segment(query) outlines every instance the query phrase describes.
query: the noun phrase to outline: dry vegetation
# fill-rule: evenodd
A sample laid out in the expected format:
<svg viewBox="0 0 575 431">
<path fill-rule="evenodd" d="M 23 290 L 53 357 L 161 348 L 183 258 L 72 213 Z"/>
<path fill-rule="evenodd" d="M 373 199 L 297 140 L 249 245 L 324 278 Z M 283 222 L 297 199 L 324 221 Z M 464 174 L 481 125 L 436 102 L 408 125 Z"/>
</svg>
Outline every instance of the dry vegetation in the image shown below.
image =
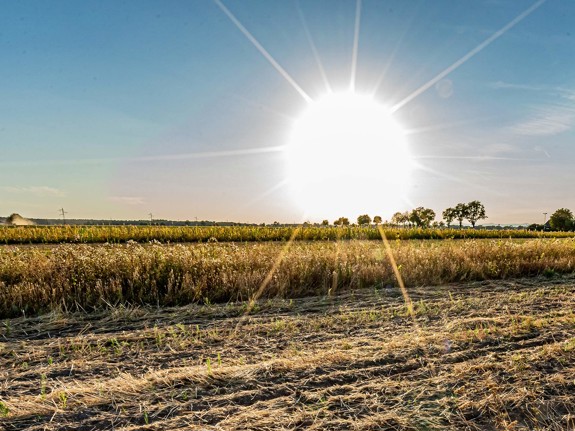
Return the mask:
<svg viewBox="0 0 575 431">
<path fill-rule="evenodd" d="M 242 304 L 198 305 L 176 308 L 118 307 L 94 314 L 50 314 L 39 317 L 5 320 L 0 331 L 0 427 L 7 430 L 178 429 L 206 430 L 377 429 L 400 430 L 560 430 L 575 429 L 575 278 L 566 276 L 551 279 L 538 278 L 409 289 L 414 304 L 416 323 L 408 315 L 399 291 L 392 287 L 304 299 L 263 301 L 246 317 Z"/>
<path fill-rule="evenodd" d="M 367 227 L 350 226 L 342 227 L 324 227 L 308 226 L 302 227 L 254 226 L 127 226 L 33 226 L 5 227 L 0 229 L 0 244 L 47 244 L 70 243 L 122 243 L 130 241 L 143 242 L 156 241 L 164 243 L 205 242 L 212 240 L 243 242 L 266 241 L 286 241 L 290 239 L 309 241 L 346 239 L 363 240 L 381 240 L 380 232 L 375 226 Z M 388 238 L 397 239 L 459 239 L 502 238 L 573 238 L 575 234 L 571 232 L 539 232 L 522 230 L 446 229 L 396 228 L 386 225 L 385 231 Z"/>
<path fill-rule="evenodd" d="M 0 247 L 0 317 L 30 316 L 49 311 L 87 311 L 120 304 L 173 306 L 194 303 L 216 303 L 251 299 L 279 257 L 283 256 L 263 293 L 264 297 L 294 298 L 312 295 L 328 295 L 365 287 L 378 288 L 396 284 L 392 268 L 381 241 L 342 241 L 338 242 L 295 242 L 289 247 L 280 243 L 219 243 L 176 245 L 141 245 L 137 244 L 96 246 L 84 245 L 64 245 L 53 247 Z M 542 240 L 393 241 L 392 248 L 403 278 L 408 286 L 438 285 L 443 283 L 543 275 L 551 276 L 575 271 L 575 241 L 571 239 Z"/>
<path fill-rule="evenodd" d="M 201 430 L 327 430 L 575 430 L 575 241 L 571 239 L 392 241 L 391 247 L 412 301 L 408 307 L 397 285 L 383 243 L 372 241 L 328 241 L 284 243 L 123 244 L 0 247 L 0 430 L 192 429 Z M 258 302 L 248 302 L 265 280 L 267 286 Z"/>
</svg>

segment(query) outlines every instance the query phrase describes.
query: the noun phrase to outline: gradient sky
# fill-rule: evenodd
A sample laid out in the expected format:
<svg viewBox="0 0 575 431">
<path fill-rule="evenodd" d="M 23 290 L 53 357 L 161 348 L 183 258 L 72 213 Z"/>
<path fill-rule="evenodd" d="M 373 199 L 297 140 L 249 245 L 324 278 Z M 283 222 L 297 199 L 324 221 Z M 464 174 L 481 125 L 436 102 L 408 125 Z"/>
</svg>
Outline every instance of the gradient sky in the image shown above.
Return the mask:
<svg viewBox="0 0 575 431">
<path fill-rule="evenodd" d="M 210 0 L 99 0 L 3 1 L 0 28 L 0 216 L 16 212 L 28 217 L 58 218 L 58 209 L 64 206 L 70 218 L 143 219 L 153 212 L 155 218 L 259 222 L 301 222 L 302 212 L 285 186 L 286 162 L 280 147 L 286 144 L 293 122 L 307 105 L 303 97 L 238 28 L 223 9 L 227 8 L 312 100 L 327 91 L 320 63 L 332 89 L 346 89 L 350 84 L 357 5 L 356 0 L 223 0 L 220 5 Z M 409 132 L 409 148 L 417 164 L 402 211 L 417 206 L 432 207 L 439 215 L 444 208 L 477 199 L 485 204 L 490 223 L 542 223 L 543 214 L 564 206 L 575 210 L 572 187 L 575 180 L 575 2 L 568 0 L 405 1 L 362 0 L 359 23 L 356 82 L 357 92 L 372 92 L 385 106 L 402 105 L 394 115 Z M 384 191 L 365 207 L 374 215 Z M 354 220 L 358 214 L 340 214 Z"/>
</svg>

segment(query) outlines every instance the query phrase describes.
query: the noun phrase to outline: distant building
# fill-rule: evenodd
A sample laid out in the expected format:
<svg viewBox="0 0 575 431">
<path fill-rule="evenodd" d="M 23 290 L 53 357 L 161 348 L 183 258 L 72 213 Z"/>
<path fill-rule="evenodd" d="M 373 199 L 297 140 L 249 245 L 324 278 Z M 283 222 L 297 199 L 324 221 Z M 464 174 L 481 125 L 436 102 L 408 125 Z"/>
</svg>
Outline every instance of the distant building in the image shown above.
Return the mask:
<svg viewBox="0 0 575 431">
<path fill-rule="evenodd" d="M 11 214 L 6 220 L 5 218 L 4 224 L 10 226 L 27 226 L 34 225 L 36 224 L 32 221 L 23 217 L 16 213 Z"/>
</svg>

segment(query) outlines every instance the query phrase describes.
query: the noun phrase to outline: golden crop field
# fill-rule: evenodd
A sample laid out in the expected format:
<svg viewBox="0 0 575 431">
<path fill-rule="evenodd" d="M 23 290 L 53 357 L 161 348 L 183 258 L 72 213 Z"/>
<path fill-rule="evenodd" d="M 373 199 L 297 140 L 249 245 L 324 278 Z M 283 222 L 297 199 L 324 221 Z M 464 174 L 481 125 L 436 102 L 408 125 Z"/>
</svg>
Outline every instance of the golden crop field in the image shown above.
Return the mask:
<svg viewBox="0 0 575 431">
<path fill-rule="evenodd" d="M 298 227 L 252 226 L 137 226 L 130 225 L 114 226 L 98 226 L 60 225 L 58 226 L 25 226 L 0 228 L 0 244 L 47 244 L 70 243 L 121 243 L 129 241 L 143 242 L 158 241 L 163 243 L 200 242 L 214 241 L 227 242 L 284 241 L 291 239 L 309 241 L 320 241 L 344 239 L 369 240 L 381 240 L 381 233 L 376 226 L 364 227 L 357 226 L 331 227 L 303 226 Z M 539 232 L 523 230 L 453 229 L 411 228 L 394 228 L 386 227 L 384 231 L 389 239 L 464 239 L 497 238 L 571 238 L 575 236 L 575 232 Z"/>
<path fill-rule="evenodd" d="M 97 246 L 72 244 L 53 247 L 9 247 L 0 249 L 0 316 L 32 315 L 55 310 L 89 310 L 112 305 L 159 305 L 164 306 L 249 300 L 275 268 L 262 293 L 264 297 L 294 298 L 317 295 L 332 295 L 339 291 L 365 288 L 383 288 L 396 285 L 393 269 L 382 242 L 368 241 L 311 242 L 275 243 L 271 242 L 182 244 L 168 245 L 154 244 L 143 245 L 135 243 Z M 409 286 L 435 285 L 453 282 L 570 273 L 575 269 L 575 239 L 510 240 L 496 240 L 392 241 L 392 249 L 404 282 Z"/>
<path fill-rule="evenodd" d="M 184 244 L 139 243 L 113 244 L 8 245 L 0 246 L 0 426 L 8 430 L 83 429 L 178 429 L 225 430 L 324 429 L 453 430 L 458 429 L 561 430 L 575 427 L 575 281 L 575 240 L 571 238 L 504 239 L 391 240 L 389 250 L 381 240 L 207 242 Z M 403 295 L 396 274 L 405 284 Z"/>
</svg>

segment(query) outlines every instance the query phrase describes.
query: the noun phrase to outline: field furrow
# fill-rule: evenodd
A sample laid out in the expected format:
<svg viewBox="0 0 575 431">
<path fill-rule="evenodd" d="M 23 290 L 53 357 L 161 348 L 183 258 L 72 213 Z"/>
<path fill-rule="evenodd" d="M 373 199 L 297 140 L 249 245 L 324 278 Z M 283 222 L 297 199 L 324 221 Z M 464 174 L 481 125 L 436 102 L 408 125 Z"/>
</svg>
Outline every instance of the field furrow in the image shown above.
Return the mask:
<svg viewBox="0 0 575 431">
<path fill-rule="evenodd" d="M 55 314 L 4 321 L 0 357 L 5 365 L 0 372 L 0 399 L 7 412 L 0 422 L 7 430 L 74 429 L 301 429 L 570 429 L 575 409 L 575 284 L 572 279 L 522 279 L 503 282 L 482 282 L 426 288 L 410 288 L 415 312 L 412 317 L 395 289 L 365 290 L 328 297 L 265 301 L 248 316 L 242 304 L 191 306 L 176 308 L 117 308 L 95 314 Z"/>
</svg>

